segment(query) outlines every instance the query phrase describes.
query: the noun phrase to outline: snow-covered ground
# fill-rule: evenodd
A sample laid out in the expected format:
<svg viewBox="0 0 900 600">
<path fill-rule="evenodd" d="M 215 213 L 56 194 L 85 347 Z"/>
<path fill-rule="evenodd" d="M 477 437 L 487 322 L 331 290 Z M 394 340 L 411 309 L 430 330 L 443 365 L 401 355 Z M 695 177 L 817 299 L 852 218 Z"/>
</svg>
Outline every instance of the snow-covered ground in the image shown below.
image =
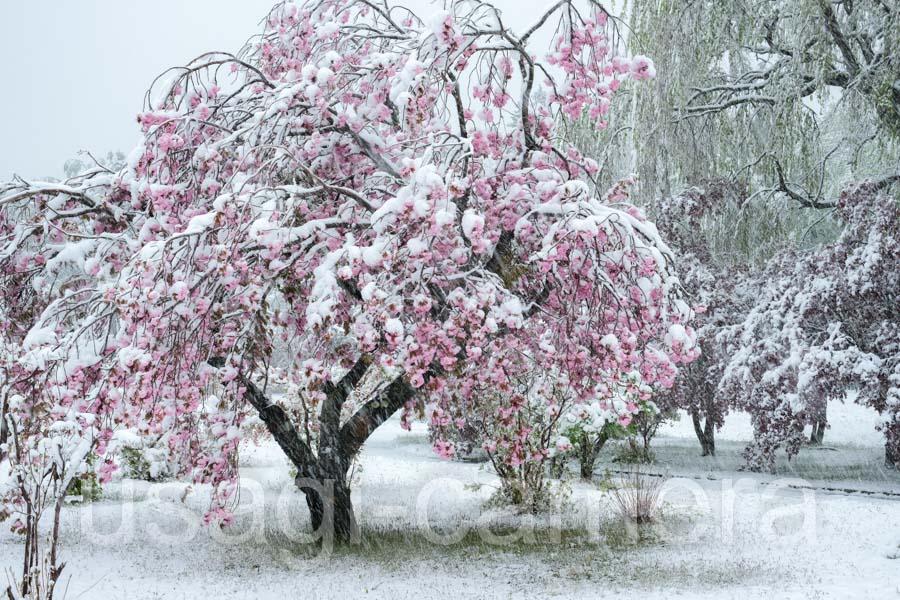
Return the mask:
<svg viewBox="0 0 900 600">
<path fill-rule="evenodd" d="M 354 492 L 365 540 L 358 547 L 323 551 L 303 536 L 309 524 L 303 499 L 293 486 L 286 461 L 272 443 L 246 449 L 242 456 L 242 490 L 236 525 L 224 531 L 199 525 L 205 494 L 178 483 L 151 484 L 124 479 L 107 488 L 103 501 L 64 510 L 63 550 L 69 582 L 66 598 L 140 599 L 147 598 L 222 599 L 281 598 L 595 598 L 631 596 L 646 598 L 896 598 L 900 592 L 900 557 L 892 559 L 900 549 L 900 490 L 900 476 L 881 468 L 882 449 L 873 414 L 850 404 L 833 408 L 825 449 L 804 451 L 790 464 L 782 461 L 783 478 L 737 472 L 740 451 L 751 430 L 742 415 L 730 416 L 719 438 L 719 457 L 701 460 L 688 419 L 665 428 L 654 442 L 660 469 L 675 475 L 665 486 L 665 509 L 657 527 L 635 534 L 618 520 L 610 498 L 598 486 L 574 482 L 562 512 L 532 520 L 485 506 L 497 482 L 485 466 L 443 461 L 432 453 L 421 425 L 406 433 L 394 420 L 379 429 L 364 449 Z M 20 540 L 6 530 L 0 534 L 0 565 L 11 569 L 19 562 Z M 836 481 L 850 488 L 883 492 L 877 495 L 835 493 Z M 607 460 L 616 449 L 610 448 L 598 472 L 620 468 Z"/>
<path fill-rule="evenodd" d="M 884 437 L 876 428 L 880 418 L 874 410 L 851 403 L 834 403 L 829 408 L 829 427 L 826 432 L 823 447 L 802 447 L 799 455 L 788 461 L 785 455 L 778 456 L 778 477 L 756 475 L 760 481 L 772 481 L 782 477 L 794 477 L 807 480 L 804 485 L 826 490 L 855 490 L 892 495 L 900 492 L 900 478 L 897 473 L 884 468 Z M 699 476 L 711 478 L 746 475 L 738 472 L 743 462 L 741 454 L 752 434 L 749 416 L 743 413 L 728 415 L 723 429 L 716 434 L 717 456 L 713 458 L 700 457 L 690 418 L 685 415 L 662 426 L 653 442 L 657 462 L 656 469 L 674 476 Z"/>
</svg>

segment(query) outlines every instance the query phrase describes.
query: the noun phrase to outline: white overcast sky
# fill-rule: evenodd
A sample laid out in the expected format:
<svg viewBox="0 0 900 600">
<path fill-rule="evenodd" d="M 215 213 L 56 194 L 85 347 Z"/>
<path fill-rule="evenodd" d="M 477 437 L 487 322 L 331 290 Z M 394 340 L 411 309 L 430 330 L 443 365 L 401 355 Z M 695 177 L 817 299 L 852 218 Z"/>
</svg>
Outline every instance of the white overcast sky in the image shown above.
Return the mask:
<svg viewBox="0 0 900 600">
<path fill-rule="evenodd" d="M 142 107 L 143 95 L 153 78 L 171 66 L 177 66 L 209 50 L 237 51 L 250 36 L 260 31 L 260 22 L 276 0 L 0 0 L 0 181 L 15 173 L 28 178 L 61 176 L 63 164 L 83 149 L 102 156 L 110 150 L 128 153 L 139 139 L 135 117 Z M 533 22 L 541 8 L 553 4 L 548 0 L 496 0 L 510 26 L 521 28 Z M 419 13 L 426 17 L 437 9 L 424 0 L 407 0 L 406 5 L 421 6 Z"/>
</svg>

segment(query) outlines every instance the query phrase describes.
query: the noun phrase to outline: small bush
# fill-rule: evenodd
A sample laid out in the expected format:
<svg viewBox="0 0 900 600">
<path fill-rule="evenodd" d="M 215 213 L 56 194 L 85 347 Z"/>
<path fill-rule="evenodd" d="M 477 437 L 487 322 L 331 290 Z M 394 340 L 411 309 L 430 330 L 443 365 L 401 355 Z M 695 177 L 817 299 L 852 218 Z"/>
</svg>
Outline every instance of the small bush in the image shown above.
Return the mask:
<svg viewBox="0 0 900 600">
<path fill-rule="evenodd" d="M 625 464 L 651 464 L 655 462 L 655 455 L 650 448 L 639 443 L 633 437 L 628 439 L 626 443 L 619 445 L 614 455 L 613 462 Z"/>
<path fill-rule="evenodd" d="M 618 485 L 611 489 L 611 493 L 622 517 L 629 521 L 640 524 L 653 522 L 659 511 L 659 498 L 661 489 L 664 483 L 664 478 L 647 474 L 639 468 L 632 468 L 625 472 L 619 480 Z"/>
<path fill-rule="evenodd" d="M 123 463 L 125 475 L 130 478 L 154 482 L 163 481 L 173 476 L 173 470 L 168 461 L 164 450 L 134 446 L 123 446 L 120 452 Z"/>
<path fill-rule="evenodd" d="M 102 498 L 102 488 L 98 480 L 94 471 L 90 470 L 75 478 L 70 485 L 67 491 L 67 496 L 82 502 L 88 502 L 97 501 Z"/>
<path fill-rule="evenodd" d="M 86 469 L 72 480 L 66 492 L 67 500 L 86 502 L 99 501 L 102 497 L 102 487 L 99 482 L 94 469 L 94 464 L 96 460 L 95 456 L 91 454 L 86 460 Z"/>
<path fill-rule="evenodd" d="M 484 506 L 491 508 L 511 507 L 521 514 L 537 514 L 551 512 L 565 506 L 571 495 L 571 487 L 566 479 L 552 482 L 542 478 L 540 485 L 534 485 L 534 481 L 507 476 L 500 479 L 501 484 Z"/>
</svg>

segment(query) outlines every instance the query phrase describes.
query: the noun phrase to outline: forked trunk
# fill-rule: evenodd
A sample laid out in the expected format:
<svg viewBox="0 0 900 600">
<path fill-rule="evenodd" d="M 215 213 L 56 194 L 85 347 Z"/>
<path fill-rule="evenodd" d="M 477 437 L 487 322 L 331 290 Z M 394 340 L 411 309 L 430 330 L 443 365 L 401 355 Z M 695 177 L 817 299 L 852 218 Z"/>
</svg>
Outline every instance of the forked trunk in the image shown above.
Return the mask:
<svg viewBox="0 0 900 600">
<path fill-rule="evenodd" d="M 715 456 L 715 427 L 711 419 L 707 418 L 702 421 L 698 412 L 692 412 L 691 415 L 694 429 L 701 446 L 701 456 Z"/>
<path fill-rule="evenodd" d="M 322 541 L 332 540 L 340 544 L 359 542 L 359 531 L 352 504 L 350 486 L 347 476 L 353 457 L 348 452 L 355 454 L 356 450 L 343 446 L 340 439 L 339 414 L 328 414 L 338 406 L 326 402 L 322 413 L 318 455 L 314 464 L 297 471 L 306 477 L 298 476 L 296 483 L 305 495 L 310 512 L 313 531 Z"/>
<path fill-rule="evenodd" d="M 332 540 L 338 543 L 351 543 L 359 540 L 359 530 L 352 506 L 351 492 L 347 475 L 350 465 L 372 432 L 414 397 L 415 391 L 401 375 L 381 391 L 378 397 L 367 402 L 344 425 L 340 423 L 341 409 L 348 396 L 365 375 L 371 360 L 363 355 L 339 381 L 326 384 L 323 389 L 326 395 L 320 414 L 319 448 L 317 454 L 308 446 L 285 410 L 268 399 L 262 391 L 246 376 L 241 380 L 246 389 L 246 398 L 257 410 L 262 421 L 298 472 L 296 483 L 306 497 L 314 532 L 323 540 Z M 220 359 L 213 359 L 209 362 L 215 366 L 221 363 Z"/>
<path fill-rule="evenodd" d="M 324 540 L 331 540 L 341 544 L 358 542 L 360 538 L 360 533 L 352 504 L 350 488 L 346 481 L 322 480 L 311 480 L 298 478 L 297 485 L 305 495 L 310 514 L 313 532 Z"/>
<path fill-rule="evenodd" d="M 822 445 L 824 440 L 825 424 L 823 421 L 815 421 L 812 425 L 812 429 L 809 441 L 811 445 Z"/>
</svg>

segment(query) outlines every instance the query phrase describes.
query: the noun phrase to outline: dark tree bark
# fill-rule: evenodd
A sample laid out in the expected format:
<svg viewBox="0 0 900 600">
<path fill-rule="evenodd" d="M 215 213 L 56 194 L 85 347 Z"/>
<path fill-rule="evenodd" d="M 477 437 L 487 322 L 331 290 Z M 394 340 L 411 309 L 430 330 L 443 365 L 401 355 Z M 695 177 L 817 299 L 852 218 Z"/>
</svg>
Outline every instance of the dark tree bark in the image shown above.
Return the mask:
<svg viewBox="0 0 900 600">
<path fill-rule="evenodd" d="M 886 468 L 891 469 L 900 469 L 900 422 L 895 417 L 894 421 L 885 427 L 884 431 L 886 439 L 885 444 L 885 458 L 884 463 Z"/>
<path fill-rule="evenodd" d="M 822 445 L 824 440 L 824 436 L 826 425 L 825 421 L 817 420 L 812 423 L 812 429 L 809 442 L 813 445 Z"/>
<path fill-rule="evenodd" d="M 311 523 L 314 532 L 324 539 L 334 540 L 343 543 L 359 541 L 359 530 L 352 503 L 350 487 L 346 472 L 340 467 L 339 462 L 319 458 L 315 465 L 309 465 L 304 475 L 298 474 L 296 481 L 298 488 L 304 493 L 310 513 Z"/>
<path fill-rule="evenodd" d="M 6 447 L 5 445 L 8 440 L 8 425 L 6 417 L 7 407 L 6 399 L 4 399 L 0 405 L 0 448 Z M 0 449 L 0 463 L 6 458 L 6 453 L 4 450 Z"/>
<path fill-rule="evenodd" d="M 715 456 L 715 427 L 712 419 L 708 418 L 701 420 L 701 415 L 695 411 L 691 413 L 694 429 L 701 446 L 701 456 Z"/>
<path fill-rule="evenodd" d="M 588 481 L 592 480 L 595 464 L 600 452 L 608 440 L 608 434 L 602 431 L 597 438 L 592 440 L 589 436 L 583 435 L 579 443 L 580 457 L 580 474 L 582 479 Z"/>
<path fill-rule="evenodd" d="M 296 484 L 305 495 L 313 529 L 322 539 L 332 539 L 340 544 L 359 541 L 359 530 L 352 504 L 350 487 L 347 475 L 353 460 L 370 434 L 414 397 L 415 392 L 402 375 L 394 380 L 375 398 L 364 405 L 341 427 L 340 422 L 341 409 L 352 391 L 364 377 L 370 365 L 370 357 L 363 355 L 338 382 L 325 384 L 324 391 L 326 396 L 320 413 L 319 452 L 313 452 L 303 439 L 297 427 L 283 408 L 271 402 L 259 388 L 247 376 L 241 376 L 241 381 L 246 389 L 245 397 L 257 411 L 261 419 L 282 450 L 297 470 Z M 220 359 L 211 359 L 212 366 L 220 366 L 225 362 Z"/>
<path fill-rule="evenodd" d="M 822 445 L 824 440 L 825 430 L 827 426 L 827 406 L 822 406 L 821 412 L 817 411 L 812 418 L 812 428 L 809 441 L 810 445 Z"/>
</svg>

